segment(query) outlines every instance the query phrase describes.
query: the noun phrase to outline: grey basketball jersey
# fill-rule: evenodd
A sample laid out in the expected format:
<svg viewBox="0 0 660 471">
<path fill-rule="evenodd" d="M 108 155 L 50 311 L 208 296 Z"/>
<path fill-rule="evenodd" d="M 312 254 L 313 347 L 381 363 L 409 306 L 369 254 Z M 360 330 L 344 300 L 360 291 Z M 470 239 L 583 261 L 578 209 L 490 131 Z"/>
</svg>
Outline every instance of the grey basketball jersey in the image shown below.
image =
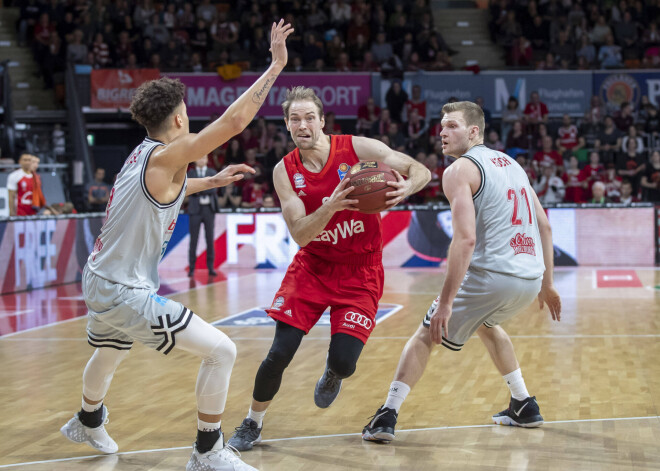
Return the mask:
<svg viewBox="0 0 660 471">
<path fill-rule="evenodd" d="M 104 279 L 134 288 L 158 289 L 159 281 L 157 266 L 172 235 L 185 193 L 187 180 L 185 180 L 180 193 L 174 201 L 163 205 L 148 193 L 145 181 L 145 173 L 149 159 L 154 149 L 165 144 L 154 140 L 147 138 L 136 147 L 125 162 L 111 191 L 106 211 L 106 218 L 93 250 L 88 259 L 87 266 L 91 272 Z"/>
<path fill-rule="evenodd" d="M 473 197 L 476 214 L 476 243 L 470 266 L 482 269 L 506 274 L 526 279 L 535 279 L 541 276 L 545 269 L 541 244 L 531 187 L 526 173 L 515 160 L 503 153 L 490 149 L 483 145 L 477 145 L 468 150 L 462 157 L 470 159 L 479 168 L 481 176 L 481 185 Z"/>
</svg>

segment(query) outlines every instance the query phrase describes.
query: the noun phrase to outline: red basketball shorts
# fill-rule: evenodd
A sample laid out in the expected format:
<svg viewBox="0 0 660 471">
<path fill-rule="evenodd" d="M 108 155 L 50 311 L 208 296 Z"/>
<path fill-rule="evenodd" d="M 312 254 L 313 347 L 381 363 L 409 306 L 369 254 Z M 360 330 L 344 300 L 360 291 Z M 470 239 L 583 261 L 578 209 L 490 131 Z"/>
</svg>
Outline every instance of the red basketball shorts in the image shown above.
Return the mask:
<svg viewBox="0 0 660 471">
<path fill-rule="evenodd" d="M 384 273 L 380 253 L 365 257 L 361 256 L 351 257 L 351 262 L 365 264 L 346 264 L 328 261 L 300 250 L 290 265 L 271 306 L 267 311 L 270 317 L 303 330 L 306 334 L 316 324 L 327 307 L 330 307 L 331 333 L 345 333 L 355 337 L 366 343 L 375 325 L 375 317 L 383 290 Z"/>
</svg>

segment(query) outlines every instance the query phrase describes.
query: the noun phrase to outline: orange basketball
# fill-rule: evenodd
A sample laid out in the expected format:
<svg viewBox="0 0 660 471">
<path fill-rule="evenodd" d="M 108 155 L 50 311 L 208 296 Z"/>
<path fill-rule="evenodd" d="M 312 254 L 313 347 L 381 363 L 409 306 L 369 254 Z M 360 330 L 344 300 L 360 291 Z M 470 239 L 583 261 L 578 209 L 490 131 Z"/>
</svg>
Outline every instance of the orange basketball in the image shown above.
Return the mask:
<svg viewBox="0 0 660 471">
<path fill-rule="evenodd" d="M 381 162 L 373 161 L 361 161 L 351 167 L 347 175 L 350 179 L 350 185 L 355 188 L 348 196 L 349 199 L 355 199 L 359 201 L 356 205 L 362 213 L 371 214 L 378 213 L 385 209 L 387 198 L 386 193 L 396 190 L 386 183 L 392 181 L 397 181 L 396 177 L 389 166 Z"/>
</svg>

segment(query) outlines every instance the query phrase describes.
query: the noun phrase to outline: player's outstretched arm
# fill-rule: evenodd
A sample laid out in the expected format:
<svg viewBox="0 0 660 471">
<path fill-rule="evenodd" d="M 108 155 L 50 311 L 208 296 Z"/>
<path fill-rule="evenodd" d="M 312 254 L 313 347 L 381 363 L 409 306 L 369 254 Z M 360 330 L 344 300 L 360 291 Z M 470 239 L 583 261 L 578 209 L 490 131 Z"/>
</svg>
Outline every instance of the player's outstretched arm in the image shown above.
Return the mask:
<svg viewBox="0 0 660 471">
<path fill-rule="evenodd" d="M 560 321 L 561 317 L 561 299 L 554 285 L 553 271 L 554 269 L 554 250 L 552 238 L 552 230 L 549 221 L 541 204 L 534 190 L 532 188 L 532 194 L 534 202 L 535 213 L 538 225 L 542 245 L 545 268 L 541 290 L 538 296 L 539 304 L 539 308 L 543 310 L 544 304 L 547 304 L 553 320 Z"/>
<path fill-rule="evenodd" d="M 305 207 L 303 202 L 294 191 L 289 180 L 284 164 L 281 162 L 276 165 L 273 174 L 274 186 L 280 201 L 284 219 L 293 238 L 299 246 L 304 247 L 320 234 L 335 213 L 344 209 L 355 210 L 354 206 L 359 201 L 348 199 L 354 187 L 348 185 L 350 178 L 344 178 L 336 188 L 331 196 L 313 213 L 306 215 Z"/>
<path fill-rule="evenodd" d="M 272 61 L 270 66 L 262 76 L 229 107 L 222 116 L 201 131 L 197 134 L 192 133 L 175 140 L 161 151 L 155 154 L 164 164 L 177 169 L 208 154 L 237 134 L 243 131 L 252 120 L 266 99 L 272 86 L 287 63 L 288 57 L 286 46 L 286 39 L 293 31 L 291 24 L 285 24 L 283 19 L 277 24 L 273 23 L 271 31 L 271 45 Z"/>
<path fill-rule="evenodd" d="M 392 191 L 386 194 L 388 198 L 387 209 L 391 208 L 407 197 L 424 188 L 431 178 L 431 173 L 426 167 L 414 159 L 407 155 L 392 149 L 382 142 L 378 140 L 364 137 L 354 136 L 352 141 L 355 152 L 360 160 L 371 160 L 383 162 L 391 167 L 395 172 L 397 178 L 397 182 L 388 182 L 388 185 L 393 187 Z M 401 175 L 406 175 L 408 179 L 403 179 Z"/>
<path fill-rule="evenodd" d="M 240 180 L 244 178 L 244 173 L 256 173 L 253 168 L 245 164 L 237 164 L 235 165 L 229 165 L 215 175 L 210 177 L 198 178 L 189 178 L 186 190 L 186 196 L 202 191 L 214 188 L 223 187 Z"/>
</svg>

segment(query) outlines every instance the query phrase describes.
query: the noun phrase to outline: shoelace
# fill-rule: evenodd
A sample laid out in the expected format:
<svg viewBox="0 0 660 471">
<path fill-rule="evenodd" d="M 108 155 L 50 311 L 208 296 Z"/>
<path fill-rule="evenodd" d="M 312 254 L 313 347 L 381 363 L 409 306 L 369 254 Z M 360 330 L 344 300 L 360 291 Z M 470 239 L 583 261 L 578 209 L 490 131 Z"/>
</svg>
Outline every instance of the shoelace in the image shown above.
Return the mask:
<svg viewBox="0 0 660 471">
<path fill-rule="evenodd" d="M 226 457 L 230 462 L 235 463 L 240 461 L 241 454 L 240 453 L 236 448 L 226 443 L 224 447 L 220 452 L 221 452 L 226 449 L 229 453 L 226 454 Z"/>
<path fill-rule="evenodd" d="M 241 425 L 235 428 L 235 435 L 241 438 L 245 438 L 252 429 L 250 426 L 243 423 L 241 423 Z"/>
<path fill-rule="evenodd" d="M 341 382 L 341 379 L 335 376 L 328 373 L 326 377 L 327 379 L 325 383 L 321 388 L 321 389 L 326 390 L 330 390 L 334 388 L 337 384 Z"/>
</svg>

